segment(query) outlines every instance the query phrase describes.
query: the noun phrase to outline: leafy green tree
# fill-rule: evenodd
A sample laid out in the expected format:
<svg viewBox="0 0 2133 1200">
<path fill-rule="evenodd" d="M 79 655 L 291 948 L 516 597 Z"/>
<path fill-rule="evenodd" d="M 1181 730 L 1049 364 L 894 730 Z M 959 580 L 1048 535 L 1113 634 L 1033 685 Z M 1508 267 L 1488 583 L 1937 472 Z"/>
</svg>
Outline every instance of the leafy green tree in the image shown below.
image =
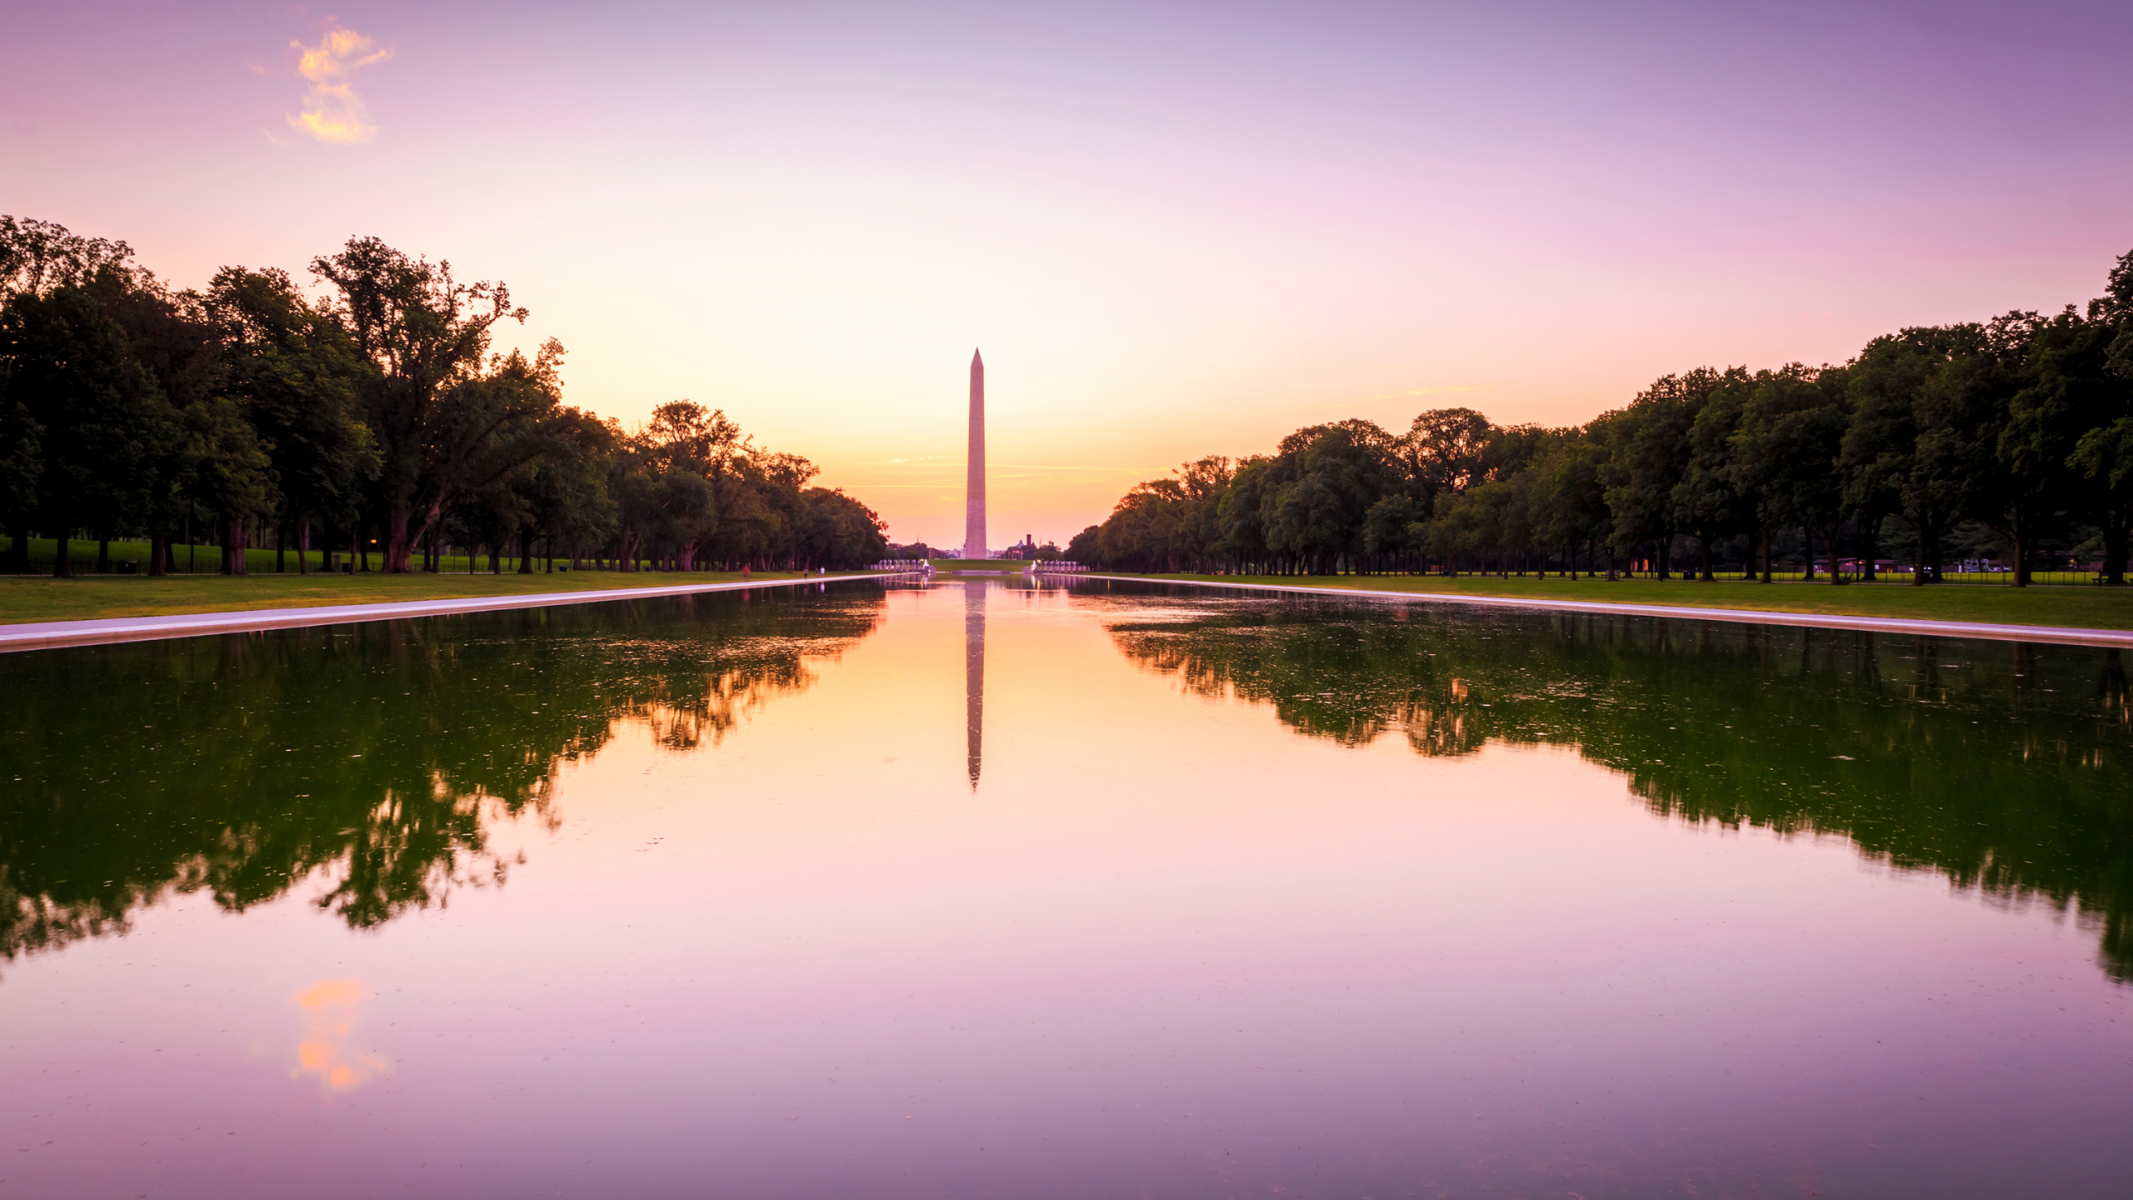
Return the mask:
<svg viewBox="0 0 2133 1200">
<path fill-rule="evenodd" d="M 1400 479 L 1396 440 L 1372 422 L 1353 419 L 1329 425 L 1307 427 L 1285 437 L 1275 461 L 1276 484 L 1262 504 L 1262 518 L 1270 548 L 1306 564 L 1311 574 L 1334 572 L 1342 561 L 1354 564 L 1362 548 L 1365 520 L 1370 507 Z"/>
<path fill-rule="evenodd" d="M 636 487 L 637 510 L 658 527 L 654 539 L 674 556 L 679 570 L 690 570 L 697 555 L 709 546 L 720 525 L 719 492 L 724 491 L 730 500 L 744 483 L 735 461 L 748 452 L 748 441 L 723 413 L 683 400 L 659 406 L 639 440 L 642 469 L 649 477 Z"/>
<path fill-rule="evenodd" d="M 1807 573 L 1813 575 L 1813 531 L 1821 532 L 1831 557 L 1830 583 L 1844 583 L 1843 573 L 1837 569 L 1837 535 L 1846 511 L 1843 474 L 1838 466 L 1848 419 L 1843 373 L 1794 363 L 1774 371 L 1756 372 L 1732 438 L 1740 492 L 1752 502 L 1756 519 L 1766 531 L 1793 524 L 1809 531 Z"/>
<path fill-rule="evenodd" d="M 1719 371 L 1704 366 L 1683 375 L 1666 375 L 1639 394 L 1625 410 L 1610 415 L 1604 426 L 1609 440 L 1609 457 L 1602 478 L 1610 511 L 1614 518 L 1613 540 L 1628 545 L 1649 541 L 1656 545 L 1657 578 L 1671 578 L 1671 545 L 1681 526 L 1674 491 L 1688 475 L 1693 445 L 1689 434 L 1702 407 L 1725 380 Z"/>
<path fill-rule="evenodd" d="M 517 357 L 482 377 L 494 323 L 508 319 L 523 323 L 528 310 L 512 307 L 508 290 L 501 282 L 459 283 L 447 262 L 413 258 L 373 238 L 351 238 L 340 253 L 313 259 L 311 271 L 337 288 L 341 298 L 335 311 L 370 368 L 361 385 L 365 422 L 377 444 L 380 468 L 377 484 L 386 530 L 386 571 L 408 572 L 410 554 L 459 489 L 483 487 L 475 463 L 488 467 L 489 442 L 518 422 L 535 420 L 555 405 L 548 374 L 561 349 L 552 339 L 534 364 Z"/>
<path fill-rule="evenodd" d="M 57 223 L 0 214 L 0 303 L 20 294 L 41 298 L 62 287 L 81 285 L 100 277 L 131 278 L 133 250 L 124 242 L 73 234 Z"/>
<path fill-rule="evenodd" d="M 1921 586 L 1938 579 L 1939 539 L 1953 515 L 1962 511 L 1965 501 L 1923 474 L 1921 403 L 1929 380 L 1945 360 L 1948 339 L 1944 330 L 1916 328 L 1874 339 L 1849 365 L 1845 386 L 1852 415 L 1840 446 L 1839 462 L 1845 476 L 1845 503 L 1858 511 L 1901 511 L 1916 533 L 1916 564 L 1911 583 Z"/>
<path fill-rule="evenodd" d="M 1066 549 L 1066 557 L 1070 561 L 1086 565 L 1100 565 L 1103 561 L 1099 544 L 1100 538 L 1100 525 L 1091 525 L 1071 538 Z"/>
<path fill-rule="evenodd" d="M 1179 567 L 1177 524 L 1185 493 L 1176 479 L 1161 479 L 1139 483 L 1122 498 L 1100 528 L 1098 543 L 1102 562 L 1139 570 L 1176 571 Z"/>
<path fill-rule="evenodd" d="M 1611 520 L 1600 475 L 1606 452 L 1603 443 L 1584 430 L 1564 430 L 1534 464 L 1539 481 L 1530 498 L 1536 535 L 1546 545 L 1563 547 L 1565 573 L 1574 575 L 1578 545 L 1588 546 L 1587 575 L 1591 576 L 1597 556 L 1590 548 L 1605 537 Z"/>
<path fill-rule="evenodd" d="M 2108 357 L 2118 331 L 2106 322 L 2085 318 L 2070 307 L 2031 331 L 2022 371 L 2023 387 L 2010 398 L 2007 422 L 2001 433 L 1999 454 L 2014 472 L 2034 478 L 2046 504 L 2064 504 L 2098 526 L 2103 536 L 2106 578 L 2118 587 L 2124 583 L 2129 497 L 2124 470 L 2106 439 L 2090 436 L 2133 417 L 2133 382 L 2111 371 Z"/>
<path fill-rule="evenodd" d="M 1414 497 L 1404 489 L 1381 497 L 1367 511 L 1364 518 L 1363 545 L 1366 554 L 1407 563 L 1411 567 L 1420 555 L 1428 550 L 1429 517 Z"/>
<path fill-rule="evenodd" d="M 565 405 L 544 421 L 545 449 L 513 480 L 525 518 L 525 537 L 540 539 L 547 552 L 547 569 L 552 573 L 559 541 L 575 562 L 585 546 L 601 544 L 613 533 L 620 515 L 606 484 L 610 464 L 625 438 L 615 426 L 579 409 Z"/>
<path fill-rule="evenodd" d="M 874 511 L 839 489 L 811 487 L 801 493 L 801 515 L 798 534 L 799 564 L 800 568 L 823 567 L 835 569 L 857 568 L 880 560 L 886 553 L 885 525 Z"/>
<path fill-rule="evenodd" d="M 378 446 L 362 419 L 360 391 L 369 367 L 349 336 L 332 315 L 311 305 L 283 270 L 231 266 L 217 271 L 204 298 L 205 312 L 220 335 L 226 389 L 257 434 L 271 464 L 271 478 L 282 499 L 284 524 L 307 528 L 311 519 L 355 510 L 363 486 L 378 474 Z M 309 570 L 301 545 L 297 558 L 299 574 Z"/>
<path fill-rule="evenodd" d="M 2092 318 L 2108 324 L 2117 331 L 2107 358 L 2110 369 L 2120 378 L 2133 379 L 2133 250 L 2118 259 L 2108 277 L 2106 295 L 2092 303 Z"/>
<path fill-rule="evenodd" d="M 2053 436 L 2047 420 L 2031 420 L 2016 409 L 2015 398 L 2023 390 L 2030 347 L 2044 323 L 2035 313 L 2014 311 L 1981 326 L 1978 338 L 1941 371 L 1939 397 L 1963 420 L 1954 435 L 1977 447 L 1986 465 L 1972 494 L 1972 514 L 1999 533 L 2012 548 L 2016 587 L 2029 586 L 2037 542 L 2054 525 L 2063 507 L 2067 457 L 2075 447 Z"/>
<path fill-rule="evenodd" d="M 1431 552 L 1443 565 L 1444 574 L 1458 576 L 1469 556 L 1480 555 L 1495 539 L 1495 530 L 1490 526 L 1491 509 L 1477 500 L 1474 493 L 1479 489 L 1469 488 L 1456 491 L 1444 491 L 1437 494 L 1427 531 L 1428 545 Z"/>
<path fill-rule="evenodd" d="M 1272 551 L 1268 542 L 1263 515 L 1268 494 L 1276 481 L 1274 460 L 1265 456 L 1253 456 L 1237 462 L 1229 484 L 1217 505 L 1217 519 L 1221 529 L 1220 548 L 1243 570 L 1255 565 L 1264 570 L 1271 570 Z M 1069 545 L 1069 557 L 1077 557 L 1078 539 Z"/>
<path fill-rule="evenodd" d="M 2133 414 L 2122 413 L 2082 434 L 2069 464 L 2083 475 L 2095 506 L 2105 514 L 2106 578 L 2112 586 L 2123 586 L 2127 553 L 2126 514 L 2133 501 L 2127 494 L 2133 490 Z M 2133 385 L 2133 251 L 2119 258 L 2109 276 L 2106 296 L 2091 302 L 2090 321 L 2113 331 L 2105 366 L 2109 378 L 2120 390 L 2115 404 L 2126 404 L 2124 389 Z M 2112 541 L 2114 516 L 2118 523 L 2115 549 Z"/>
<path fill-rule="evenodd" d="M 1220 514 L 1221 504 L 1235 475 L 1235 465 L 1228 457 L 1209 456 L 1180 466 L 1175 473 L 1181 496 L 1174 526 L 1178 552 L 1193 571 L 1207 571 L 1221 551 L 1223 532 Z"/>
<path fill-rule="evenodd" d="M 46 294 L 16 293 L 0 316 L 0 360 L 6 361 L 9 402 L 20 407 L 24 426 L 35 429 L 42 451 L 33 467 L 13 480 L 11 490 L 34 505 L 34 518 L 58 540 L 54 574 L 69 575 L 68 541 L 75 530 L 87 526 L 108 532 L 147 510 L 157 485 L 158 451 L 177 441 L 179 422 L 150 372 L 135 357 L 125 331 L 86 287 L 68 284 Z M 27 522 L 17 513 L 13 523 L 21 531 Z M 27 539 L 18 531 L 17 547 Z"/>
<path fill-rule="evenodd" d="M 1839 456 L 1846 475 L 1846 503 L 1873 510 L 1890 491 L 1917 539 L 1915 585 L 1939 580 L 1944 533 L 1973 510 L 1993 466 L 1994 419 L 1988 395 L 1969 383 L 1988 336 L 1984 325 L 1965 324 L 1913 329 L 1875 339 L 1847 368 L 1847 401 L 1853 412 Z"/>
<path fill-rule="evenodd" d="M 1399 448 L 1418 493 L 1414 497 L 1426 507 L 1442 494 L 1459 492 L 1484 479 L 1487 467 L 1485 459 L 1495 428 L 1483 414 L 1464 407 L 1429 410 L 1417 415 Z"/>
<path fill-rule="evenodd" d="M 619 536 L 625 570 L 635 569 L 636 562 L 655 555 L 662 560 L 678 550 L 682 562 L 718 524 L 710 484 L 702 475 L 664 460 L 658 444 L 642 436 L 626 440 L 613 459 L 611 490 L 617 506 Z"/>
<path fill-rule="evenodd" d="M 0 323 L 6 322 L 17 303 L 41 301 L 62 287 L 84 287 L 101 278 L 125 287 L 133 279 L 132 250 L 124 243 L 74 234 L 54 223 L 0 214 Z M 35 411 L 49 393 L 33 398 L 32 391 L 51 387 L 50 371 L 33 364 L 20 388 L 9 388 L 13 364 L 10 355 L 0 352 L 0 523 L 11 538 L 4 569 L 19 573 L 29 571 L 28 540 L 32 523 L 44 509 L 42 483 L 49 448 L 57 453 L 65 448 L 50 444 Z"/>
<path fill-rule="evenodd" d="M 224 574 L 247 574 L 246 550 L 257 524 L 283 502 L 272 471 L 271 444 L 262 438 L 241 396 L 233 393 L 225 337 L 213 319 L 205 298 L 192 292 L 172 292 L 141 271 L 128 278 L 101 276 L 95 286 L 102 302 L 126 330 L 134 355 L 150 372 L 181 420 L 181 441 L 158 448 L 168 464 L 163 474 L 174 485 L 161 488 L 138 518 L 164 546 L 179 523 L 181 501 L 188 511 L 201 507 L 211 516 L 221 548 Z"/>
<path fill-rule="evenodd" d="M 1753 522 L 1752 506 L 1743 500 L 1735 467 L 1733 442 L 1750 389 L 1750 378 L 1744 367 L 1728 368 L 1712 383 L 1704 401 L 1691 420 L 1687 433 L 1687 453 L 1680 477 L 1669 497 L 1672 524 L 1698 539 L 1700 580 L 1714 581 L 1714 544 L 1718 539 L 1734 535 Z"/>
</svg>

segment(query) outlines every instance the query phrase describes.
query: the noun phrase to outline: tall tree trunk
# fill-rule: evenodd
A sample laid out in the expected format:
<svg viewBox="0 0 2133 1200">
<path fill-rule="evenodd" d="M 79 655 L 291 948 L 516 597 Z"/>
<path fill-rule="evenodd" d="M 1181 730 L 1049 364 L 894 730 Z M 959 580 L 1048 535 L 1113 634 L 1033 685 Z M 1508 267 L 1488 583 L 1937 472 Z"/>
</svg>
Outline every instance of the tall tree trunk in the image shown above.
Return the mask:
<svg viewBox="0 0 2133 1200">
<path fill-rule="evenodd" d="M 2128 510 L 2121 505 L 2105 511 L 2102 526 L 2105 552 L 2104 569 L 2104 581 L 2107 586 L 2124 587 L 2127 557 Z"/>
<path fill-rule="evenodd" d="M 224 573 L 232 575 L 248 575 L 249 522 L 243 517 L 226 518 L 223 526 L 224 546 Z"/>
<path fill-rule="evenodd" d="M 1807 525 L 1803 527 L 1804 551 L 1804 564 L 1803 581 L 1811 582 L 1815 577 L 1813 537 L 1813 529 L 1811 525 Z"/>
<path fill-rule="evenodd" d="M 1841 526 L 1841 519 L 1830 522 L 1825 531 L 1825 542 L 1831 558 L 1829 570 L 1829 582 L 1833 585 L 1842 585 L 1848 582 L 1841 568 L 1839 560 L 1839 533 Z"/>
<path fill-rule="evenodd" d="M 2012 515 L 2011 529 L 2014 546 L 2015 566 L 2015 587 L 2028 587 L 2032 582 L 2030 564 L 2032 549 L 2028 515 L 2025 509 L 2018 507 Z"/>
<path fill-rule="evenodd" d="M 531 550 L 531 544 L 532 536 L 530 532 L 522 530 L 519 535 L 520 545 L 519 563 L 517 573 L 522 575 L 533 573 Z"/>
<path fill-rule="evenodd" d="M 388 507 L 386 547 L 382 566 L 385 573 L 408 574 L 412 547 L 409 535 L 412 514 L 406 504 L 397 502 Z M 368 571 L 368 557 L 366 552 L 364 569 Z"/>
<path fill-rule="evenodd" d="M 71 575 L 68 553 L 70 536 L 70 530 L 62 523 L 55 532 L 56 549 L 53 576 L 57 578 L 65 578 Z"/>
<path fill-rule="evenodd" d="M 1765 525 L 1759 528 L 1758 539 L 1758 550 L 1761 562 L 1761 573 L 1760 582 L 1764 584 L 1773 583 L 1772 560 L 1772 539 L 1769 527 Z"/>
<path fill-rule="evenodd" d="M 1861 564 L 1861 580 L 1867 582 L 1877 581 L 1876 565 L 1875 561 L 1878 553 L 1880 517 L 1870 515 L 1863 508 L 1857 516 L 1855 538 L 1858 545 Z"/>
</svg>

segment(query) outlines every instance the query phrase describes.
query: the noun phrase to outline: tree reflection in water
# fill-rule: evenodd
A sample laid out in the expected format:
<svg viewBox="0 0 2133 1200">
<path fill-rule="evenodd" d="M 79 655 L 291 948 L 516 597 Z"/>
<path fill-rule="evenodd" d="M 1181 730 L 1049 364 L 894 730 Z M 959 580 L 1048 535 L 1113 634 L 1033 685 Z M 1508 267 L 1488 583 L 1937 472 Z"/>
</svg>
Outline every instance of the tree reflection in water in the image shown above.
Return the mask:
<svg viewBox="0 0 2133 1200">
<path fill-rule="evenodd" d="M 0 786 L 0 954 L 9 958 L 127 929 L 135 911 L 170 894 L 206 890 L 229 912 L 276 899 L 317 871 L 330 882 L 315 903 L 359 928 L 446 900 L 455 887 L 501 884 L 511 864 L 489 851 L 489 825 L 528 814 L 553 826 L 559 766 L 593 754 L 632 725 L 672 752 L 712 745 L 768 701 L 806 689 L 816 678 L 809 662 L 835 656 L 879 626 L 881 591 L 855 586 L 829 596 L 768 590 L 9 655 L 0 718 L 7 768 Z"/>
<path fill-rule="evenodd" d="M 1281 722 L 1304 734 L 1355 746 L 1398 732 L 1422 755 L 1468 755 L 1488 743 L 1572 745 L 1587 758 L 1622 773 L 1654 812 L 1693 822 L 1845 836 L 1865 855 L 1904 870 L 1931 870 L 1999 902 L 2049 902 L 2098 927 L 2102 968 L 2121 983 L 2133 979 L 2133 778 L 2133 716 L 2119 650 L 1578 614 L 1507 613 L 1434 607 L 1367 607 L 1337 602 L 1238 600 L 1149 612 L 1144 601 L 1092 598 L 1124 653 L 1197 694 L 1271 705 Z"/>
</svg>

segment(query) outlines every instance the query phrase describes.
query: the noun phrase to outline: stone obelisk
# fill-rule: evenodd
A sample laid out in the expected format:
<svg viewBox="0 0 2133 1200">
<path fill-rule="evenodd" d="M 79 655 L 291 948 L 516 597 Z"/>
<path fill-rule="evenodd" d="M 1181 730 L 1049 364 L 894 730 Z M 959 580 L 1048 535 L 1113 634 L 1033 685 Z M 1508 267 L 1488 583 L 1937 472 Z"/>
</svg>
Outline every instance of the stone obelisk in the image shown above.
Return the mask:
<svg viewBox="0 0 2133 1200">
<path fill-rule="evenodd" d="M 984 366 L 981 355 L 974 350 L 970 371 L 969 433 L 966 496 L 966 531 L 962 554 L 964 559 L 982 559 L 987 558 L 984 405 Z"/>
</svg>

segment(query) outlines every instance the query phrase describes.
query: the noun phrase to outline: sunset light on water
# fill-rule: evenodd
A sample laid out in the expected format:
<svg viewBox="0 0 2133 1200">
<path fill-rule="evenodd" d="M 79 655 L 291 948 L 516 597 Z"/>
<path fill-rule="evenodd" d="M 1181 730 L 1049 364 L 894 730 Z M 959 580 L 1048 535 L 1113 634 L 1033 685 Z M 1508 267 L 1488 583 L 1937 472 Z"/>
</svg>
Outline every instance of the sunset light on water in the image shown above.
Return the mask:
<svg viewBox="0 0 2133 1200">
<path fill-rule="evenodd" d="M 905 591 L 866 585 L 60 652 L 35 669 L 47 700 L 8 699 L 6 728 L 43 730 L 23 783 L 56 800 L 95 780 L 156 812 L 154 828 L 112 843 L 96 810 L 12 808 L 7 881 L 71 899 L 13 937 L 0 990 L 0 1126 L 20 1131 L 4 1187 L 29 1195 L 267 1193 L 303 1178 L 305 1194 L 968 1194 L 1641 1195 L 1688 1191 L 1995 1194 L 2043 1179 L 2067 1196 L 2112 1193 L 2133 1013 L 2105 798 L 2124 788 L 2124 680 L 2105 651 L 1516 615 L 982 581 Z M 2057 806 L 2058 833 L 1927 800 L 1952 775 L 1989 779 L 2002 802 Z M 426 741 L 365 711 L 405 692 L 424 697 L 444 736 Z M 970 786 L 966 656 L 983 656 L 982 781 Z M 155 758 L 116 752 L 114 726 L 176 726 Z M 124 698 L 94 721 L 64 715 L 84 688 Z"/>
</svg>

